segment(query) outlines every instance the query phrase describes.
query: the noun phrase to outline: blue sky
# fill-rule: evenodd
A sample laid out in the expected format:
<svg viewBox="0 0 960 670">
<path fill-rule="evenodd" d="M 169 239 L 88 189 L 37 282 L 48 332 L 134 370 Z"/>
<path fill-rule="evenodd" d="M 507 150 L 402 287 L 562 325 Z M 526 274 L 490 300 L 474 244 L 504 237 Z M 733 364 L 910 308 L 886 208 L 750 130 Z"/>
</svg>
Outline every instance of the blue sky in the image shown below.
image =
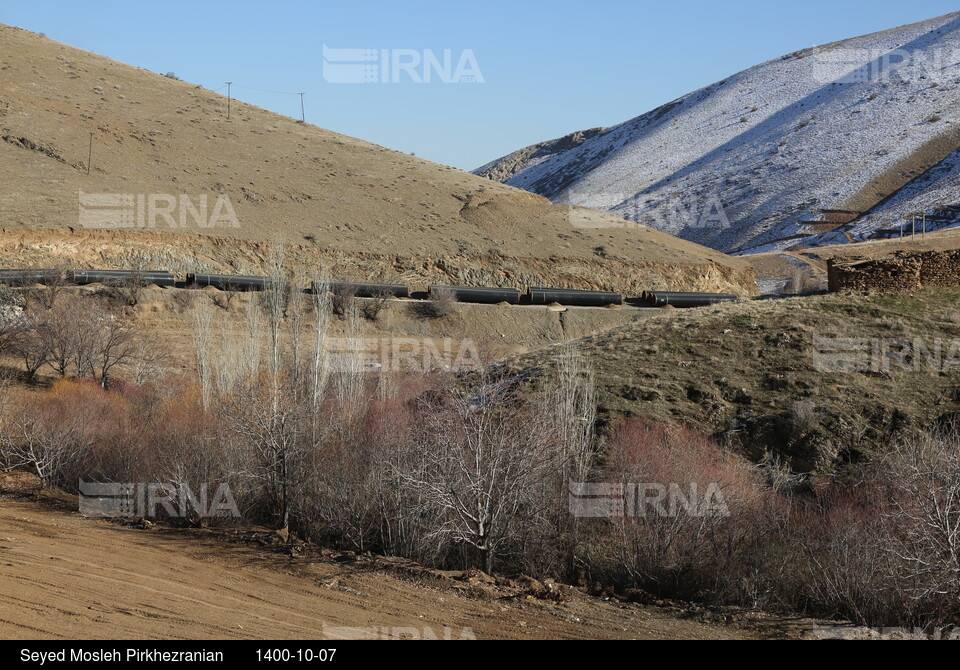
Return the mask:
<svg viewBox="0 0 960 670">
<path fill-rule="evenodd" d="M 462 3 L 455 0 L 315 2 L 178 1 L 157 2 L 4 0 L 0 8 L 0 22 L 47 34 L 51 38 L 150 70 L 175 73 L 183 79 L 217 91 L 233 80 L 233 96 L 283 114 L 300 117 L 299 97 L 290 93 L 305 91 L 306 119 L 310 123 L 460 168 L 471 169 L 520 147 L 582 129 L 619 123 L 755 64 L 803 48 L 918 21 L 957 10 L 955 2 L 935 0 L 806 0 L 800 4 L 755 0 L 593 1 L 502 0 Z M 440 59 L 448 48 L 455 63 L 472 53 L 484 83 L 415 83 L 404 73 L 396 73 L 397 83 L 340 84 L 324 81 L 323 44 L 335 48 L 354 48 L 432 53 Z M 388 76 L 381 67 L 376 76 Z"/>
</svg>

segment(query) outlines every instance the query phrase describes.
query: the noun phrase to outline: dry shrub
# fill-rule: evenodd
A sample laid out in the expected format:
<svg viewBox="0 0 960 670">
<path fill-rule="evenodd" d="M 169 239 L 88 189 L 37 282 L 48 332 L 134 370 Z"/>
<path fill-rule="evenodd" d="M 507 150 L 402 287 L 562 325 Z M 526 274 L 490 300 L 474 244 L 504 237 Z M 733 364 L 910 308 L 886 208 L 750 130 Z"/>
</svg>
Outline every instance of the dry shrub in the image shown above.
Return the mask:
<svg viewBox="0 0 960 670">
<path fill-rule="evenodd" d="M 880 459 L 876 466 L 877 477 L 884 486 L 883 497 L 892 509 L 888 519 L 890 550 L 899 560 L 896 575 L 900 581 L 900 591 L 923 616 L 914 615 L 915 622 L 922 625 L 931 623 L 943 625 L 949 618 L 955 620 L 960 611 L 956 598 L 960 592 L 960 428 L 955 419 L 943 423 L 935 430 L 903 436 L 894 448 Z M 901 611 L 898 618 L 905 618 L 907 612 Z"/>
<path fill-rule="evenodd" d="M 457 313 L 458 307 L 458 302 L 456 294 L 454 290 L 446 287 L 440 287 L 432 290 L 430 297 L 430 301 L 424 305 L 424 310 L 427 317 L 438 319 L 450 317 Z"/>
<path fill-rule="evenodd" d="M 819 428 L 821 421 L 817 413 L 816 407 L 814 403 L 807 400 L 795 402 L 791 405 L 789 419 L 789 426 L 792 439 L 796 440 L 805 437 Z"/>
<path fill-rule="evenodd" d="M 960 439 L 953 425 L 944 430 L 904 436 L 886 453 L 848 474 L 845 482 L 824 481 L 812 487 L 806 495 L 794 498 L 788 528 L 777 549 L 787 567 L 778 580 L 777 597 L 781 607 L 818 616 L 851 620 L 867 626 L 912 626 L 932 633 L 956 620 L 958 612 L 956 595 L 960 590 L 960 510 Z"/>
<path fill-rule="evenodd" d="M 105 390 L 93 380 L 72 381 L 63 379 L 55 383 L 50 390 L 37 397 L 25 397 L 4 406 L 2 446 L 5 460 L 15 462 L 36 473 L 45 486 L 55 486 L 71 491 L 76 490 L 78 478 L 108 471 L 112 474 L 125 475 L 143 467 L 139 453 L 140 440 L 136 437 L 140 427 L 129 411 L 129 405 L 120 394 Z M 112 449 L 122 454 L 132 468 L 118 468 L 116 462 L 106 466 L 101 456 Z"/>
<path fill-rule="evenodd" d="M 895 572 L 895 558 L 884 543 L 889 530 L 888 506 L 874 483 L 851 486 L 831 484 L 796 502 L 791 520 L 791 533 L 782 549 L 793 569 L 786 571 L 780 584 L 781 598 L 794 609 L 820 616 L 847 619 L 868 625 L 893 625 L 905 622 L 894 611 L 910 618 L 912 609 L 898 588 Z"/>
<path fill-rule="evenodd" d="M 361 312 L 366 319 L 374 322 L 379 321 L 380 315 L 386 304 L 393 295 L 387 291 L 378 291 L 369 298 L 365 299 L 361 306 Z"/>
<path fill-rule="evenodd" d="M 693 597 L 712 600 L 736 600 L 756 588 L 749 583 L 752 573 L 763 567 L 762 540 L 777 526 L 775 513 L 783 502 L 767 489 L 757 470 L 718 448 L 711 440 L 690 428 L 650 423 L 635 419 L 617 424 L 610 434 L 604 481 L 636 487 L 636 497 L 626 495 L 625 514 L 600 525 L 587 558 L 595 580 L 621 588 L 640 588 L 665 597 Z"/>
<path fill-rule="evenodd" d="M 1 415 L 3 424 L 0 452 L 4 461 L 35 472 L 45 486 L 54 486 L 67 491 L 76 491 L 79 481 L 110 482 L 167 482 L 190 486 L 193 491 L 225 481 L 232 463 L 221 448 L 229 442 L 218 438 L 221 425 L 216 417 L 202 411 L 197 394 L 184 381 L 173 378 L 154 385 L 136 386 L 119 382 L 107 390 L 94 380 L 58 380 L 48 391 L 16 401 L 7 396 Z"/>
<path fill-rule="evenodd" d="M 343 284 L 335 287 L 331 292 L 332 293 L 331 304 L 334 314 L 343 319 L 348 318 L 353 312 L 355 308 L 356 296 L 356 289 L 348 284 Z"/>
</svg>

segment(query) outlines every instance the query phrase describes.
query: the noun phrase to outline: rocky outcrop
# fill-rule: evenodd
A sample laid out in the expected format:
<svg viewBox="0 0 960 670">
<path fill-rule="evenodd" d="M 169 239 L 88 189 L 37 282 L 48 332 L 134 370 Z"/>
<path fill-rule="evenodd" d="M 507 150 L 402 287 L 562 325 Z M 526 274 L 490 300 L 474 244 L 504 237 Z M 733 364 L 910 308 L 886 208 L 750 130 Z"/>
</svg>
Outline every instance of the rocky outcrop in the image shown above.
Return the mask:
<svg viewBox="0 0 960 670">
<path fill-rule="evenodd" d="M 599 127 L 587 130 L 577 131 L 560 138 L 544 142 L 524 148 L 475 170 L 474 174 L 499 182 L 504 182 L 533 163 L 538 162 L 551 156 L 579 146 L 589 139 L 603 135 L 608 128 Z"/>
</svg>

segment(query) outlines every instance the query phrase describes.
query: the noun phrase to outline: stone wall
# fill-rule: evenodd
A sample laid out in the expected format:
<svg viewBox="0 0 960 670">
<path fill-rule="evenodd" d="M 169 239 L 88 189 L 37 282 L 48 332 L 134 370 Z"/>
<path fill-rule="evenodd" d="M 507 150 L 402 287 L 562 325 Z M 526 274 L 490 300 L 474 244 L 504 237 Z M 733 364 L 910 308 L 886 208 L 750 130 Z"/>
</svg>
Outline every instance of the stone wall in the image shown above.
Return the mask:
<svg viewBox="0 0 960 670">
<path fill-rule="evenodd" d="M 889 292 L 909 291 L 930 287 L 945 287 L 960 286 L 960 250 L 950 250 L 908 254 L 904 253 L 885 259 L 859 261 L 837 261 L 833 259 L 828 261 L 828 279 L 830 291 Z"/>
</svg>

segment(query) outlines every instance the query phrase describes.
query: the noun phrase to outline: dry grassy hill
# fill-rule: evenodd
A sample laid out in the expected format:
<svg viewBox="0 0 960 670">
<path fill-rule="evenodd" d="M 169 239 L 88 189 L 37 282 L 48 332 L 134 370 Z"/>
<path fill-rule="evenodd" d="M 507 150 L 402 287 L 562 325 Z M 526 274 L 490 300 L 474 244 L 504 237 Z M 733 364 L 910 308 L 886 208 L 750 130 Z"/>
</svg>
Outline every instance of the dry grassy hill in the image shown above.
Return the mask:
<svg viewBox="0 0 960 670">
<path fill-rule="evenodd" d="M 598 375 L 600 415 L 606 421 L 635 416 L 690 425 L 731 443 L 755 461 L 774 455 L 799 470 L 827 472 L 882 446 L 897 429 L 927 427 L 939 418 L 960 411 L 960 289 L 927 289 L 907 295 L 862 297 L 836 294 L 800 298 L 759 300 L 684 311 L 655 310 L 649 317 L 580 340 L 578 347 L 589 357 Z M 862 371 L 832 369 L 824 343 L 841 337 L 841 343 L 867 342 L 868 366 Z M 549 370 L 557 349 L 547 349 L 513 359 L 511 366 L 519 370 Z M 848 360 L 862 362 L 853 352 Z"/>
<path fill-rule="evenodd" d="M 623 221 L 603 212 L 552 205 L 547 199 L 234 101 L 228 122 L 226 97 L 196 86 L 64 45 L 21 29 L 0 25 L 0 191 L 0 266 L 33 265 L 61 256 L 76 264 L 122 266 L 140 253 L 152 265 L 179 270 L 262 271 L 270 243 L 284 242 L 291 265 L 309 269 L 324 261 L 335 274 L 350 278 L 499 285 L 541 283 L 634 292 L 653 287 L 755 293 L 751 269 L 743 262 L 647 228 L 609 228 Z M 219 194 L 230 198 L 240 227 L 201 228 L 189 217 L 185 228 L 171 228 L 161 218 L 155 228 L 96 230 L 79 226 L 79 192 L 187 195 L 195 205 L 205 193 L 210 213 Z M 92 135 L 92 160 L 87 164 Z"/>
</svg>

